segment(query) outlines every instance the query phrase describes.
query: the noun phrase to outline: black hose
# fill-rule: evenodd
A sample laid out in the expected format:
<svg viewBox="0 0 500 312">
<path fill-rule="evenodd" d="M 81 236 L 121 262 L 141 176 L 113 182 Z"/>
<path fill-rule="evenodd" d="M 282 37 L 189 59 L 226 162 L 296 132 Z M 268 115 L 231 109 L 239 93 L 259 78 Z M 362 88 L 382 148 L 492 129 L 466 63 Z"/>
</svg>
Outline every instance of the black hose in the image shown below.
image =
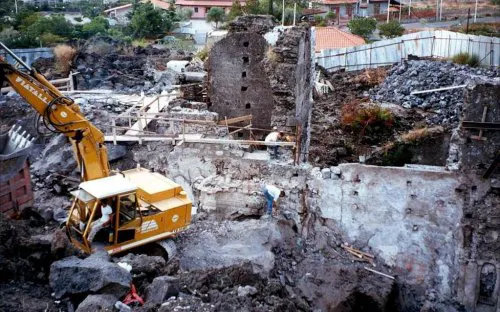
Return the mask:
<svg viewBox="0 0 500 312">
<path fill-rule="evenodd" d="M 50 131 L 54 133 L 67 133 L 72 132 L 75 130 L 70 130 L 66 131 L 58 129 L 58 127 L 62 127 L 67 126 L 73 124 L 73 122 L 59 124 L 51 120 L 50 117 L 52 113 L 52 105 L 60 105 L 57 103 L 62 101 L 60 100 L 68 99 L 66 100 L 72 101 L 72 100 L 66 97 L 62 96 L 61 97 L 57 97 L 51 100 L 45 109 L 43 113 L 43 122 L 45 127 Z M 48 122 L 53 128 L 52 130 L 47 123 Z"/>
</svg>

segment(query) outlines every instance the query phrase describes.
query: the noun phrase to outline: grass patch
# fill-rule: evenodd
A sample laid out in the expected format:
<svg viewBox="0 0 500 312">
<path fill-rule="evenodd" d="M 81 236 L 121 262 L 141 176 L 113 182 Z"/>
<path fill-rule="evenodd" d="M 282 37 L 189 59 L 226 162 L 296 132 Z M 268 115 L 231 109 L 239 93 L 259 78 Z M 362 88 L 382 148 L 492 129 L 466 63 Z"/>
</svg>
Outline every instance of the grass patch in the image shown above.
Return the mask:
<svg viewBox="0 0 500 312">
<path fill-rule="evenodd" d="M 463 65 L 468 65 L 471 67 L 478 67 L 480 64 L 480 60 L 478 56 L 474 54 L 470 54 L 465 52 L 463 53 L 459 53 L 455 55 L 451 58 L 452 62 Z"/>
<path fill-rule="evenodd" d="M 442 134 L 444 131 L 443 127 L 439 126 L 434 127 L 428 128 L 428 127 L 417 129 L 411 130 L 408 132 L 402 135 L 401 138 L 402 142 L 409 144 L 417 143 L 422 141 L 437 134 Z"/>
<path fill-rule="evenodd" d="M 343 126 L 351 128 L 359 133 L 362 137 L 366 134 L 381 134 L 392 128 L 394 124 L 394 117 L 392 112 L 375 104 L 363 104 L 358 101 L 352 101 L 342 107 L 342 117 L 341 122 Z"/>
</svg>

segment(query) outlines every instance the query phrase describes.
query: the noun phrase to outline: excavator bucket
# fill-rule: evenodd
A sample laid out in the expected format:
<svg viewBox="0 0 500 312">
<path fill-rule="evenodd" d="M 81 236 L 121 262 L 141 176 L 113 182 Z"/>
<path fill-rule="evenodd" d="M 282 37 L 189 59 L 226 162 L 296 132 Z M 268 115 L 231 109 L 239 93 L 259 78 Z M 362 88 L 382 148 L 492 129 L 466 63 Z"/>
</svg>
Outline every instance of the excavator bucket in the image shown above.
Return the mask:
<svg viewBox="0 0 500 312">
<path fill-rule="evenodd" d="M 16 175 L 23 167 L 27 159 L 34 140 L 29 134 L 27 136 L 26 131 L 21 131 L 21 127 L 13 126 L 7 133 L 0 133 L 0 184 L 8 181 Z"/>
</svg>

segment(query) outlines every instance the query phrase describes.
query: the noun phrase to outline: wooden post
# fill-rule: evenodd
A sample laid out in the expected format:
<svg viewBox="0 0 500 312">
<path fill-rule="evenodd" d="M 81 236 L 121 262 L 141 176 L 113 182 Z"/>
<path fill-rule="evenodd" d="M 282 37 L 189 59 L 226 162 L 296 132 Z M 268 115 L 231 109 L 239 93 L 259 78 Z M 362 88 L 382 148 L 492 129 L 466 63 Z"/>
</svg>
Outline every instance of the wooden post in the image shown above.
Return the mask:
<svg viewBox="0 0 500 312">
<path fill-rule="evenodd" d="M 227 116 L 225 116 L 225 119 L 226 129 L 229 136 L 229 129 L 228 125 Z"/>
<path fill-rule="evenodd" d="M 294 164 L 297 165 L 299 164 L 300 160 L 300 155 L 301 143 L 300 145 L 301 139 L 301 126 L 299 125 L 297 125 L 296 132 L 296 140 L 295 151 L 295 155 Z"/>
<path fill-rule="evenodd" d="M 372 52 L 372 46 L 370 43 L 369 56 L 369 68 L 371 68 Z"/>
<path fill-rule="evenodd" d="M 74 84 L 73 77 L 73 73 L 74 72 L 70 71 L 69 78 L 69 91 L 74 91 Z"/>
<path fill-rule="evenodd" d="M 139 129 L 145 129 L 142 126 L 142 119 L 140 111 L 138 111 L 137 114 Z M 139 144 L 142 145 L 142 139 L 139 135 Z"/>
<path fill-rule="evenodd" d="M 113 140 L 113 144 L 116 145 L 117 145 L 116 136 L 116 120 L 114 116 L 112 118 L 112 128 Z"/>
<path fill-rule="evenodd" d="M 183 141 L 185 141 L 185 121 L 183 118 L 182 125 Z"/>
<path fill-rule="evenodd" d="M 435 36 L 433 36 L 432 38 L 431 51 L 431 55 L 429 56 L 433 57 L 433 53 L 435 40 Z"/>
<path fill-rule="evenodd" d="M 490 67 L 494 67 L 494 53 L 493 44 L 493 40 L 491 40 L 490 43 Z"/>
</svg>

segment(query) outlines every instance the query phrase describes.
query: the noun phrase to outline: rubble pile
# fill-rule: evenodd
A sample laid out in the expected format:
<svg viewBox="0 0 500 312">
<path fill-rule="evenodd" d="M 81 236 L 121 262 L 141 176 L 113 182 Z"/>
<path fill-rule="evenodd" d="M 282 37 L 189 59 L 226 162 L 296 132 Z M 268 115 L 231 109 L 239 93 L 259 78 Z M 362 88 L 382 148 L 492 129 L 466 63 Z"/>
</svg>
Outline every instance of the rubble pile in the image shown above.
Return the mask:
<svg viewBox="0 0 500 312">
<path fill-rule="evenodd" d="M 443 87 L 455 86 L 472 83 L 483 80 L 490 80 L 500 75 L 498 70 L 483 68 L 472 68 L 466 65 L 458 65 L 450 62 L 440 61 L 418 60 L 411 60 L 395 66 L 391 68 L 385 81 L 377 87 L 373 88 L 370 92 L 372 99 L 378 102 L 391 102 L 402 106 L 407 109 L 416 107 L 433 113 L 426 118 L 428 124 L 435 125 L 456 125 L 459 119 L 464 97 L 463 93 L 463 89 L 456 89 L 412 95 L 411 92 L 416 91 L 435 89 Z"/>
<path fill-rule="evenodd" d="M 185 58 L 189 55 L 179 55 L 167 49 L 158 49 L 151 47 L 144 48 L 127 46 L 121 43 L 105 37 L 97 37 L 86 42 L 77 55 L 73 66 L 78 73 L 77 78 L 77 87 L 80 89 L 92 89 L 96 88 L 117 90 L 129 92 L 143 91 L 152 93 L 159 92 L 176 83 L 177 79 L 175 72 L 166 69 L 166 65 L 169 60 L 174 59 Z"/>
</svg>

